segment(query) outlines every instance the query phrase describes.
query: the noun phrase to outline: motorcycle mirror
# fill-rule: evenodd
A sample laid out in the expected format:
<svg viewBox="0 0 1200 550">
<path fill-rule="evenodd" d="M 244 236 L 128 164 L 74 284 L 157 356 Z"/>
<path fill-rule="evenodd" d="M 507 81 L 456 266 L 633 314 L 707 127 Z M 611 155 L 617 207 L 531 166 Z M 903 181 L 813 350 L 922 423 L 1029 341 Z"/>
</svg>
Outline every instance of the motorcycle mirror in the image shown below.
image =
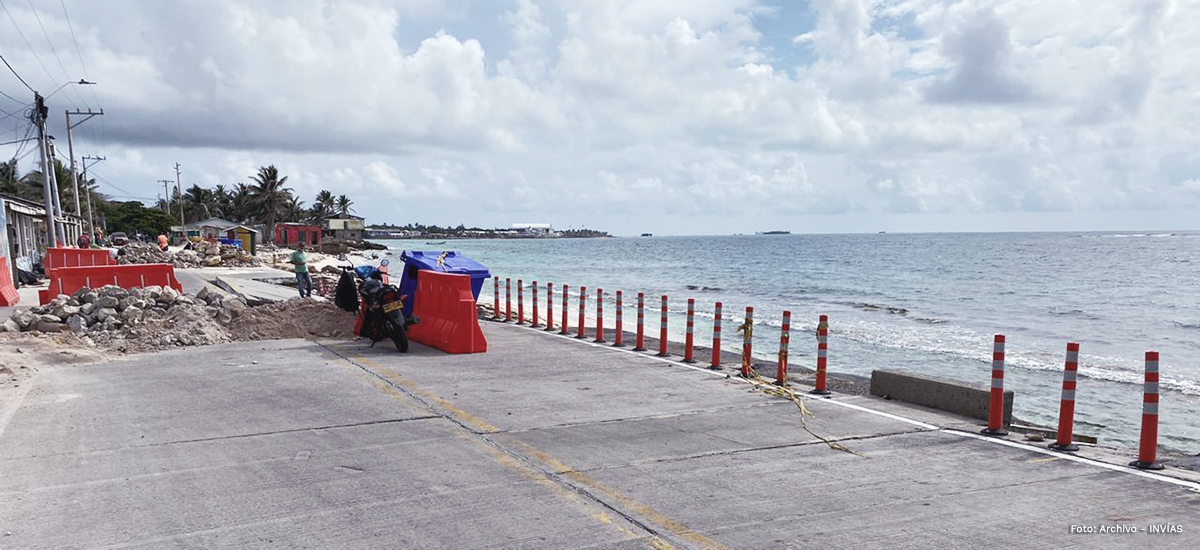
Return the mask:
<svg viewBox="0 0 1200 550">
<path fill-rule="evenodd" d="M 389 260 L 385 258 L 386 259 L 381 260 L 380 264 L 381 266 L 385 266 L 389 265 Z"/>
</svg>

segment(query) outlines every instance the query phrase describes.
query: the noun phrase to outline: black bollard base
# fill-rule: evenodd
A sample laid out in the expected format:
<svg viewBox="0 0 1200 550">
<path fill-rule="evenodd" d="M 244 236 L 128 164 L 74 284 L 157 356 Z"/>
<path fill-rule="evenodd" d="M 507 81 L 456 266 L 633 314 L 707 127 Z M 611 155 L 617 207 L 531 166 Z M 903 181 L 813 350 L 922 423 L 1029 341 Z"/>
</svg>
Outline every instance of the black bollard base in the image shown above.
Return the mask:
<svg viewBox="0 0 1200 550">
<path fill-rule="evenodd" d="M 1161 463 L 1157 462 L 1151 462 L 1149 463 L 1141 461 L 1134 461 L 1130 463 L 1129 462 L 1129 466 L 1139 469 L 1146 470 L 1162 470 L 1165 468 Z"/>
<path fill-rule="evenodd" d="M 817 395 L 829 395 L 833 393 L 828 390 L 820 390 L 814 389 L 809 392 L 810 394 Z"/>
<path fill-rule="evenodd" d="M 1048 445 L 1048 448 L 1058 451 L 1071 452 L 1078 451 L 1079 447 L 1073 443 L 1069 443 L 1065 445 L 1055 442 Z"/>
<path fill-rule="evenodd" d="M 1001 429 L 993 430 L 989 428 L 986 428 L 980 431 L 980 433 L 985 435 L 994 436 L 1004 436 L 1009 434 L 1008 430 Z"/>
</svg>

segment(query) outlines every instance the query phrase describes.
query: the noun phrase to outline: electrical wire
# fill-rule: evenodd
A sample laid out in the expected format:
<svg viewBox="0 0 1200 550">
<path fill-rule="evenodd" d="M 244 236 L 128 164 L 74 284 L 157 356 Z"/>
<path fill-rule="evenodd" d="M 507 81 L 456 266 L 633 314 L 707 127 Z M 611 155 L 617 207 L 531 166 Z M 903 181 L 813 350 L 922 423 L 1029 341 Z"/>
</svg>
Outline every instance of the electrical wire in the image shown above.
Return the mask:
<svg viewBox="0 0 1200 550">
<path fill-rule="evenodd" d="M 25 138 L 23 139 L 5 142 L 0 142 L 0 146 L 9 145 L 13 144 L 22 143 L 36 138 Z"/>
<path fill-rule="evenodd" d="M 91 79 L 82 56 L 81 50 L 77 41 L 69 15 L 69 14 L 65 5 L 65 0 L 60 0 L 60 4 L 62 8 L 68 27 L 84 76 L 88 80 L 92 80 Z M 98 106 L 100 103 L 93 89 L 89 87 L 89 91 Z"/>
<path fill-rule="evenodd" d="M 31 92 L 36 93 L 36 91 L 31 87 L 29 85 L 15 70 L 3 56 L 4 55 L 0 55 L 0 61 L 3 61 L 4 63 L 10 70 L 27 89 Z M 12 98 L 6 94 L 4 94 L 6 97 Z M 4 6 L 1 2 L 0 6 Z M 11 15 L 10 18 L 11 20 Z"/>
<path fill-rule="evenodd" d="M 43 69 L 52 82 L 56 79 L 53 76 L 37 54 L 37 53 L 23 33 L 21 29 L 8 9 L 6 4 L 1 0 L 0 1 L 0 5 L 8 16 L 18 34 L 27 46 L 37 62 Z M 30 87 L 26 82 L 26 87 L 30 89 L 30 91 L 35 91 Z M 23 78 L 21 82 L 25 83 Z"/>
<path fill-rule="evenodd" d="M 44 25 L 32 0 L 28 0 L 30 8 L 45 38 L 47 43 L 51 50 L 63 74 L 67 81 L 74 80 L 66 69 L 44 26 Z M 67 92 L 69 96 L 73 92 L 80 101 L 86 106 L 87 104 L 80 93 L 76 90 L 72 90 Z"/>
</svg>

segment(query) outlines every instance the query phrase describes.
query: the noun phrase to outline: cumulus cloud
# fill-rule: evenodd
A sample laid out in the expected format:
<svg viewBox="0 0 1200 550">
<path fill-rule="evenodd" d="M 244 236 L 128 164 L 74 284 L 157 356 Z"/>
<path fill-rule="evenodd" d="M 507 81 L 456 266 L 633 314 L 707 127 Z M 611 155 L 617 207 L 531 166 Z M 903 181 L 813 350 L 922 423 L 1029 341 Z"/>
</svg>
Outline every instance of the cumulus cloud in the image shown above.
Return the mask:
<svg viewBox="0 0 1200 550">
<path fill-rule="evenodd" d="M 180 161 L 185 186 L 245 183 L 260 165 L 276 164 L 303 199 L 325 188 L 353 195 L 358 212 L 375 221 L 499 225 L 536 219 L 569 226 L 583 223 L 620 233 L 696 233 L 720 223 L 799 225 L 809 216 L 851 220 L 886 214 L 921 215 L 1158 210 L 1179 221 L 1200 204 L 1195 146 L 1200 120 L 1191 60 L 1200 48 L 1200 10 L 1194 2 L 1119 0 L 1088 5 L 1020 0 L 813 0 L 802 7 L 755 1 L 517 0 L 481 3 L 449 1 L 182 1 L 117 0 L 102 3 L 64 1 L 74 27 L 70 30 L 56 2 L 34 2 L 49 39 L 24 42 L 10 26 L 42 38 L 31 8 L 11 3 L 12 21 L 0 18 L 0 48 L 36 89 L 47 91 L 86 72 L 96 87 L 69 86 L 52 98 L 52 109 L 104 107 L 106 115 L 76 130 L 77 153 L 109 155 L 95 170 L 120 187 L 153 200 Z M 15 97 L 29 95 L 15 79 L 0 78 L 0 89 Z M 61 116 L 51 121 L 54 134 L 63 134 Z M 0 97 L 9 113 L 23 107 Z"/>
</svg>

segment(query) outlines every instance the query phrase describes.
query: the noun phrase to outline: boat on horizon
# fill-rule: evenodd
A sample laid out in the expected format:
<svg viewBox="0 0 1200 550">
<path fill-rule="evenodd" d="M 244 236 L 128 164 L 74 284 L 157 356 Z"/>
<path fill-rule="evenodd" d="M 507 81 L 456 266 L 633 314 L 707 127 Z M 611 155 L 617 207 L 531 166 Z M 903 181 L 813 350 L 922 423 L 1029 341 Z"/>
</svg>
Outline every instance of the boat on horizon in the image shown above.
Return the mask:
<svg viewBox="0 0 1200 550">
<path fill-rule="evenodd" d="M 651 237 L 654 235 L 651 233 L 643 233 L 639 236 L 644 237 Z"/>
<path fill-rule="evenodd" d="M 781 230 L 774 230 L 772 231 L 760 232 L 756 232 L 757 235 L 789 235 L 791 231 Z"/>
</svg>

